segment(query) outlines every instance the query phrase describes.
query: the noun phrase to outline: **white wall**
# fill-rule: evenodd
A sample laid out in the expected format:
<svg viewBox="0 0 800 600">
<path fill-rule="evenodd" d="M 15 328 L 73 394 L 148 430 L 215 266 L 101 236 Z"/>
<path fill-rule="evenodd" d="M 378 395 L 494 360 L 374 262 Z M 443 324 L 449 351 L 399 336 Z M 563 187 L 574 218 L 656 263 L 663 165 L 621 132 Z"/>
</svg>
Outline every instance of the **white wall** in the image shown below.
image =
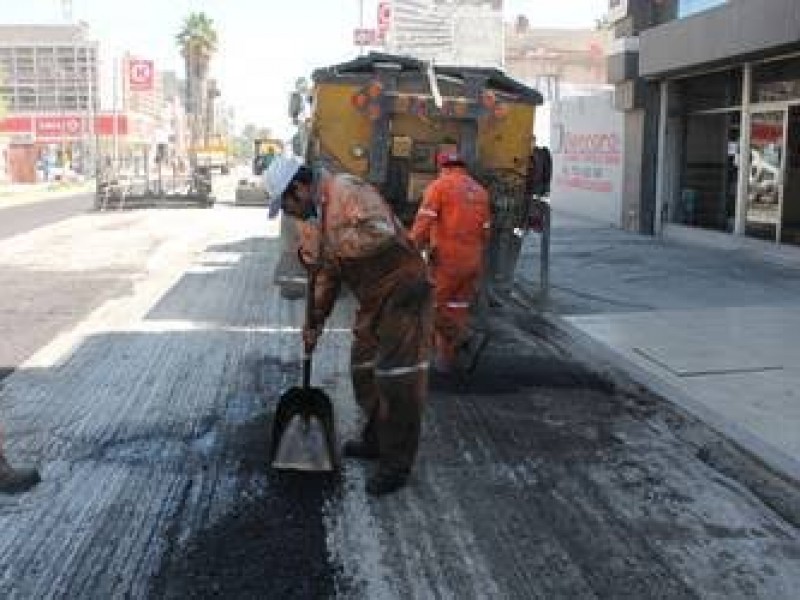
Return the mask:
<svg viewBox="0 0 800 600">
<path fill-rule="evenodd" d="M 551 204 L 556 211 L 560 209 L 618 227 L 622 226 L 622 192 L 624 153 L 624 116 L 612 108 L 612 94 L 605 93 L 600 95 L 566 98 L 552 106 L 550 117 L 550 148 L 553 159 L 553 178 L 551 190 Z"/>
</svg>

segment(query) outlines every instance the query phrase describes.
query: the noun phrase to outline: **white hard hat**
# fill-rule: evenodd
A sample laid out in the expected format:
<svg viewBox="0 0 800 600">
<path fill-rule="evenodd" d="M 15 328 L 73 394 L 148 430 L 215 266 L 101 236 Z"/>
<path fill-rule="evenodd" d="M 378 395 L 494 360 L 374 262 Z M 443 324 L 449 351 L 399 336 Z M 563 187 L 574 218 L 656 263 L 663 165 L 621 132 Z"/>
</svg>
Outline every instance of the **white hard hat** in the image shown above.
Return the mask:
<svg viewBox="0 0 800 600">
<path fill-rule="evenodd" d="M 292 156 L 276 155 L 264 173 L 265 187 L 270 201 L 269 212 L 269 218 L 275 218 L 280 210 L 282 196 L 302 165 L 302 162 L 297 158 Z"/>
</svg>

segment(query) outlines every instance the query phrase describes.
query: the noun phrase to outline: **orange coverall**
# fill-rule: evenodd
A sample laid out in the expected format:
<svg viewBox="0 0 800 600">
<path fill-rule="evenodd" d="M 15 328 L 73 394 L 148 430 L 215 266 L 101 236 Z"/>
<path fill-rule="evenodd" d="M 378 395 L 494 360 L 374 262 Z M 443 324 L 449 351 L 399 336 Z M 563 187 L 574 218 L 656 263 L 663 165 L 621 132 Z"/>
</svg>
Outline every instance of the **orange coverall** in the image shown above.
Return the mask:
<svg viewBox="0 0 800 600">
<path fill-rule="evenodd" d="M 435 320 L 436 344 L 440 360 L 448 367 L 454 363 L 457 346 L 468 338 L 469 309 L 477 294 L 479 281 L 482 274 L 485 250 L 490 234 L 490 209 L 488 192 L 460 166 L 442 167 L 440 175 L 426 189 L 411 232 L 411 237 L 418 247 L 430 249 L 435 292 Z"/>
<path fill-rule="evenodd" d="M 331 312 L 342 282 L 350 288 L 359 304 L 353 328 L 354 339 L 351 351 L 352 379 L 356 400 L 368 419 L 361 439 L 379 450 L 379 469 L 410 471 L 418 448 L 423 404 L 427 393 L 427 374 L 432 328 L 432 295 L 426 266 L 391 209 L 374 187 L 350 175 L 333 175 L 323 172 L 317 196 L 321 215 L 318 227 L 305 222 L 301 230 L 301 247 L 305 260 L 318 269 L 315 280 L 313 324 L 321 325 Z"/>
</svg>

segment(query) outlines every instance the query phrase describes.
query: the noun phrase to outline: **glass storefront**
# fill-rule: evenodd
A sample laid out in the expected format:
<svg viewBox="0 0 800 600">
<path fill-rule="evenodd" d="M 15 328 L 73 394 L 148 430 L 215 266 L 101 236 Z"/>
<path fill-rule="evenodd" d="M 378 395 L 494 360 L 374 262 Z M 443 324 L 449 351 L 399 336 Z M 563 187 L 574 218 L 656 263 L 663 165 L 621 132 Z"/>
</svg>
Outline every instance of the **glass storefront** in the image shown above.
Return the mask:
<svg viewBox="0 0 800 600">
<path fill-rule="evenodd" d="M 774 61 L 753 66 L 753 91 L 751 100 L 755 103 L 796 100 L 800 100 L 800 59 Z"/>
<path fill-rule="evenodd" d="M 685 120 L 684 145 L 683 151 L 684 163 L 681 174 L 680 197 L 673 215 L 673 220 L 678 223 L 713 230 L 732 232 L 734 225 L 738 171 L 736 143 L 739 137 L 739 114 L 734 112 L 703 115 L 690 115 Z"/>
<path fill-rule="evenodd" d="M 747 198 L 745 218 L 746 222 L 745 231 L 746 235 L 776 241 L 781 221 L 780 207 L 781 195 L 781 175 L 783 164 L 783 151 L 785 135 L 784 126 L 785 110 L 758 112 L 752 114 L 750 132 L 750 162 L 747 191 Z"/>
<path fill-rule="evenodd" d="M 780 242 L 800 245 L 800 104 L 788 107 L 786 141 L 786 156 L 784 166 L 781 212 L 781 221 Z"/>
<path fill-rule="evenodd" d="M 744 235 L 766 240 L 800 245 L 800 55 L 785 59 L 752 65 L 752 90 L 748 111 L 749 130 L 742 132 L 743 67 L 685 79 L 673 82 L 670 110 L 677 124 L 667 134 L 677 139 L 676 186 L 669 195 L 669 220 L 674 223 L 694 227 Z M 742 198 L 738 197 L 741 166 L 746 169 L 742 177 Z M 742 152 L 742 140 L 750 142 Z"/>
<path fill-rule="evenodd" d="M 688 78 L 677 83 L 682 102 L 683 111 L 687 113 L 717 109 L 724 109 L 737 107 L 741 104 L 742 92 L 742 78 L 741 69 L 732 69 Z"/>
</svg>

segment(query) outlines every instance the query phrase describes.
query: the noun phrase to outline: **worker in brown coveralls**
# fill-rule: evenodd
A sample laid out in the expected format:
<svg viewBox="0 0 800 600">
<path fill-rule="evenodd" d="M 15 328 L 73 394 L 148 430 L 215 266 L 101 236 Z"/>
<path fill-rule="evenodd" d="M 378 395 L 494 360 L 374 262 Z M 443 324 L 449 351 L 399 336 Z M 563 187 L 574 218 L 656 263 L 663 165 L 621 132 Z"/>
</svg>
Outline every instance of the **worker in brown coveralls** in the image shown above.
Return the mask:
<svg viewBox="0 0 800 600">
<path fill-rule="evenodd" d="M 40 480 L 39 472 L 34 469 L 16 469 L 11 466 L 6 459 L 3 450 L 3 445 L 2 430 L 0 430 L 0 493 L 7 494 L 20 493 L 28 490 L 38 483 Z"/>
<path fill-rule="evenodd" d="M 367 493 L 378 496 L 393 492 L 406 484 L 416 456 L 420 436 L 422 409 L 427 392 L 427 377 L 432 336 L 432 293 L 425 263 L 389 206 L 374 187 L 351 175 L 331 173 L 322 168 L 312 170 L 293 157 L 277 156 L 264 174 L 270 200 L 270 217 L 275 217 L 280 210 L 302 221 L 301 255 L 308 268 L 315 269 L 313 320 L 304 324 L 304 339 L 307 353 L 313 351 L 327 318 L 333 309 L 341 283 L 349 287 L 359 304 L 353 328 L 354 339 L 351 351 L 351 369 L 355 398 L 367 419 L 359 439 L 344 443 L 344 456 L 377 461 L 377 469 L 366 484 Z"/>
</svg>

